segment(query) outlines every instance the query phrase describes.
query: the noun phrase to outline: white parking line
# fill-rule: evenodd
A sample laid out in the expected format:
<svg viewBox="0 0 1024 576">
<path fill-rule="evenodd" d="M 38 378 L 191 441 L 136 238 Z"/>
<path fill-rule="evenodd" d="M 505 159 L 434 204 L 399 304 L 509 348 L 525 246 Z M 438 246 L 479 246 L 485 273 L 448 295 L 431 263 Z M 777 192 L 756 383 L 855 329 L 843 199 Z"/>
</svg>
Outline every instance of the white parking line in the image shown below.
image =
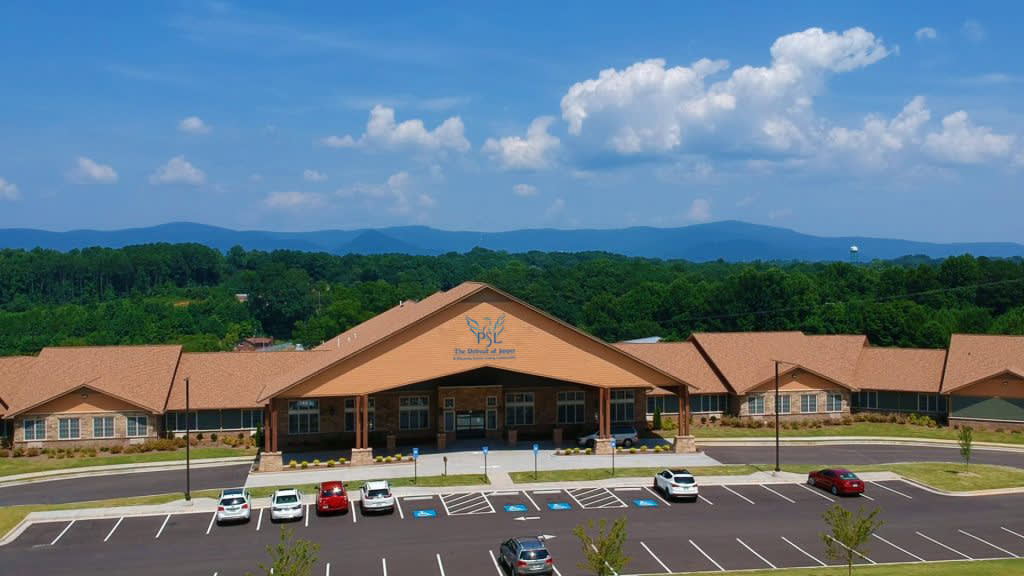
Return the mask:
<svg viewBox="0 0 1024 576">
<path fill-rule="evenodd" d="M 519 493 L 519 491 L 493 491 L 488 493 L 488 495 L 493 496 L 517 496 Z"/>
<path fill-rule="evenodd" d="M 387 569 L 386 558 L 382 558 L 382 566 L 383 576 L 387 576 Z"/>
<path fill-rule="evenodd" d="M 350 508 L 352 519 L 354 524 L 357 523 L 357 514 L 358 506 L 352 505 L 350 501 Z"/>
<path fill-rule="evenodd" d="M 304 523 L 305 527 L 309 527 L 309 519 L 310 515 L 309 511 L 310 505 L 306 503 L 305 508 L 304 519 Z"/>
<path fill-rule="evenodd" d="M 488 550 L 490 557 L 495 568 L 499 576 L 505 576 L 504 572 L 502 571 L 494 554 L 492 550 Z"/>
<path fill-rule="evenodd" d="M 628 506 L 613 493 L 609 490 L 605 488 L 592 488 L 590 489 L 567 489 L 566 492 L 578 504 L 581 509 L 614 508 L 624 508 Z"/>
<path fill-rule="evenodd" d="M 613 576 L 619 576 L 619 575 L 611 566 L 606 560 L 605 562 L 605 566 L 611 571 Z M 591 548 L 595 553 L 599 553 L 599 552 L 595 545 L 591 543 Z"/>
<path fill-rule="evenodd" d="M 212 529 L 212 527 L 216 519 L 217 514 L 218 513 L 214 512 L 211 518 L 207 529 L 205 533 L 207 535 L 209 535 Z"/>
<path fill-rule="evenodd" d="M 451 517 L 451 514 L 445 501 L 445 497 L 439 497 L 440 502 L 441 502 L 446 515 Z"/>
<path fill-rule="evenodd" d="M 876 482 L 872 482 L 873 485 L 877 486 L 908 499 L 913 499 L 913 497 L 897 490 L 888 487 L 882 484 Z"/>
<path fill-rule="evenodd" d="M 71 527 L 75 522 L 73 519 L 56 537 L 50 544 L 52 546 L 56 544 L 61 538 Z"/>
<path fill-rule="evenodd" d="M 441 559 L 440 554 L 436 554 L 436 556 L 438 567 L 440 571 L 440 575 L 442 576 L 446 576 L 444 568 Z"/>
<path fill-rule="evenodd" d="M 540 511 L 540 508 L 527 491 L 523 490 L 522 493 L 530 502 L 534 507 L 537 511 Z"/>
<path fill-rule="evenodd" d="M 958 529 L 958 533 L 959 532 L 980 542 L 981 542 L 1014 558 L 1018 558 L 1020 557 L 1016 554 L 989 542 L 979 537 L 965 531 L 961 529 Z"/>
<path fill-rule="evenodd" d="M 791 503 L 796 503 L 796 501 L 782 494 L 767 486 L 762 484 L 761 487 Z"/>
<path fill-rule="evenodd" d="M 562 576 L 560 572 L 555 564 L 552 564 L 552 567 L 554 572 L 556 576 Z"/>
<path fill-rule="evenodd" d="M 863 493 L 860 493 L 859 496 L 860 497 L 868 499 L 870 501 L 874 501 L 875 499 Z"/>
<path fill-rule="evenodd" d="M 534 494 L 544 495 L 555 494 L 559 494 L 563 491 L 561 490 L 536 490 L 535 489 Z"/>
<path fill-rule="evenodd" d="M 736 541 L 768 565 L 771 569 L 776 569 L 776 566 L 769 561 L 740 539 L 737 536 Z"/>
<path fill-rule="evenodd" d="M 103 542 L 107 542 L 119 526 L 123 520 L 123 517 L 120 517 L 114 525 L 110 531 L 104 539 Z"/>
<path fill-rule="evenodd" d="M 403 510 L 401 506 L 401 501 L 400 497 L 395 499 L 396 505 L 401 519 L 405 520 L 404 519 L 404 514 Z"/>
<path fill-rule="evenodd" d="M 878 535 L 877 533 L 873 533 L 872 536 L 894 548 L 912 557 L 921 562 L 926 562 L 923 558 L 914 554 L 895 544 Z"/>
<path fill-rule="evenodd" d="M 666 564 L 659 559 L 647 545 L 643 541 L 639 541 L 641 545 L 650 555 L 665 571 L 667 573 L 671 574 L 672 570 L 668 568 Z"/>
<path fill-rule="evenodd" d="M 713 502 L 712 502 L 703 496 L 702 495 L 698 495 L 698 498 L 703 501 L 707 503 L 709 505 L 714 505 Z"/>
<path fill-rule="evenodd" d="M 655 490 L 649 487 L 645 487 L 645 489 L 655 496 L 664 503 L 667 505 L 665 506 L 671 506 L 671 504 L 668 500 L 663 497 Z"/>
<path fill-rule="evenodd" d="M 430 500 L 433 499 L 433 496 L 428 495 L 426 496 L 408 496 L 404 498 L 405 500 L 410 501 Z"/>
<path fill-rule="evenodd" d="M 1022 539 L 1024 539 L 1024 535 L 1021 534 L 1009 529 L 1004 527 L 999 527 L 1003 530 Z"/>
<path fill-rule="evenodd" d="M 264 508 L 260 508 L 259 510 L 256 531 L 260 531 L 262 523 L 262 519 L 264 510 Z"/>
<path fill-rule="evenodd" d="M 449 494 L 442 494 L 442 498 L 446 499 L 450 504 L 457 504 L 465 500 L 469 500 L 474 498 L 478 493 L 474 492 L 466 493 L 459 494 L 455 493 Z"/>
<path fill-rule="evenodd" d="M 946 549 L 959 555 L 968 560 L 973 560 L 973 558 L 959 551 L 954 549 L 949 546 L 938 541 L 918 531 L 916 534 Z"/>
<path fill-rule="evenodd" d="M 689 540 L 689 543 L 708 560 L 717 567 L 719 571 L 725 571 L 723 567 L 719 564 L 699 547 L 693 540 Z"/>
<path fill-rule="evenodd" d="M 641 491 L 641 487 L 617 487 L 612 489 L 615 491 L 618 492 L 630 492 Z"/>
<path fill-rule="evenodd" d="M 160 528 L 156 534 L 155 539 L 159 538 L 161 534 L 169 520 L 172 514 L 168 514 L 165 518 Z"/>
<path fill-rule="evenodd" d="M 802 484 L 795 484 L 798 486 L 822 498 L 831 502 L 836 502 L 833 498 L 821 493 L 819 490 L 810 488 L 806 485 Z"/>
<path fill-rule="evenodd" d="M 325 576 L 330 576 L 330 562 L 326 563 L 325 574 Z"/>
<path fill-rule="evenodd" d="M 723 488 L 739 497 L 747 502 L 751 504 L 755 504 L 755 502 L 733 490 L 727 486 L 726 485 L 722 485 Z"/>
<path fill-rule="evenodd" d="M 785 537 L 781 537 L 781 539 L 800 552 L 820 565 L 824 567 L 826 564 L 814 556 L 810 554 L 789 540 Z"/>
<path fill-rule="evenodd" d="M 855 550 L 851 549 L 847 546 L 829 535 L 827 535 L 828 538 L 845 549 L 851 552 L 855 555 L 867 561 L 872 564 L 876 564 L 878 563 L 869 558 L 865 555 Z"/>
</svg>

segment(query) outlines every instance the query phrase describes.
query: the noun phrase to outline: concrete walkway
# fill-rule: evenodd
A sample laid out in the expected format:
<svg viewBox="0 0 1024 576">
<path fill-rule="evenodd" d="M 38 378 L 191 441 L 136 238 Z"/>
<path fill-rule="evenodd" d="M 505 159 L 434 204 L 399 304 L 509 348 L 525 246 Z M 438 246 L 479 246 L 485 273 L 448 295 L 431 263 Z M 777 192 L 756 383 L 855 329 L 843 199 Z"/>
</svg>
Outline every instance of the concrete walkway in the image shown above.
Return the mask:
<svg viewBox="0 0 1024 576">
<path fill-rule="evenodd" d="M 14 486 L 43 481 L 126 474 L 134 473 L 175 470 L 184 470 L 187 464 L 184 460 L 122 464 L 58 469 L 38 472 L 0 476 L 0 488 Z M 255 456 L 249 456 L 203 459 L 191 459 L 191 468 L 196 469 L 239 464 L 253 461 Z"/>
<path fill-rule="evenodd" d="M 851 444 L 874 445 L 894 445 L 959 448 L 958 440 L 903 437 L 846 436 L 813 436 L 795 437 L 780 437 L 780 445 L 789 446 L 818 446 Z M 698 447 L 745 446 L 757 446 L 774 445 L 775 441 L 774 435 L 767 437 L 742 437 L 700 438 L 696 440 Z M 984 442 L 974 441 L 971 446 L 976 450 L 998 451 L 1024 453 L 1024 444 L 1019 444 Z"/>
</svg>

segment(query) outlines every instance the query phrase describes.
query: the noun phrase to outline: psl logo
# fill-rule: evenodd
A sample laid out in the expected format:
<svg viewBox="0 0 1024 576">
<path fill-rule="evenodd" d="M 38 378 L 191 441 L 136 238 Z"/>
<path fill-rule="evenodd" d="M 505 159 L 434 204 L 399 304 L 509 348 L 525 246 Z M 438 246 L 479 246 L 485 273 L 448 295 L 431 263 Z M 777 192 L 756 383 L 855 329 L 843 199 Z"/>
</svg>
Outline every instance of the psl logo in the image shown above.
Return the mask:
<svg viewBox="0 0 1024 576">
<path fill-rule="evenodd" d="M 501 314 L 493 323 L 490 317 L 484 317 L 485 323 L 482 325 L 476 320 L 468 316 L 465 317 L 470 331 L 476 336 L 478 345 L 485 341 L 489 346 L 501 343 L 500 337 L 504 329 L 505 314 Z"/>
</svg>

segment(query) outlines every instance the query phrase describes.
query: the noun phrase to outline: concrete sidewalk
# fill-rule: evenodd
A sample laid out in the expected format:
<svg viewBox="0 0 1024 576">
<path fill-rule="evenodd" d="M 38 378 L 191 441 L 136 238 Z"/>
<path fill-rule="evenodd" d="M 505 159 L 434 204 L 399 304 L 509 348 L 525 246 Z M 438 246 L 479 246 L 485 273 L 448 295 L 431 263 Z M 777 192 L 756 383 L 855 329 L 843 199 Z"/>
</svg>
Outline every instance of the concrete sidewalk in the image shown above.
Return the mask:
<svg viewBox="0 0 1024 576">
<path fill-rule="evenodd" d="M 855 444 L 872 445 L 894 445 L 959 448 L 958 440 L 899 437 L 851 436 L 816 436 L 788 437 L 782 436 L 780 440 L 780 445 L 787 446 L 818 446 Z M 720 437 L 696 438 L 697 447 L 752 446 L 774 445 L 775 441 L 774 435 L 765 437 Z M 1020 444 L 985 442 L 974 441 L 972 445 L 975 450 L 1003 451 L 1007 452 L 1024 453 L 1024 445 Z"/>
<path fill-rule="evenodd" d="M 45 471 L 4 476 L 0 476 L 0 488 L 42 481 L 71 479 L 75 478 L 114 475 L 130 473 L 172 470 L 183 470 L 187 463 L 183 460 L 152 462 L 94 466 L 58 469 Z M 190 466 L 194 469 L 240 464 L 253 461 L 255 456 L 202 459 L 193 459 Z"/>
</svg>

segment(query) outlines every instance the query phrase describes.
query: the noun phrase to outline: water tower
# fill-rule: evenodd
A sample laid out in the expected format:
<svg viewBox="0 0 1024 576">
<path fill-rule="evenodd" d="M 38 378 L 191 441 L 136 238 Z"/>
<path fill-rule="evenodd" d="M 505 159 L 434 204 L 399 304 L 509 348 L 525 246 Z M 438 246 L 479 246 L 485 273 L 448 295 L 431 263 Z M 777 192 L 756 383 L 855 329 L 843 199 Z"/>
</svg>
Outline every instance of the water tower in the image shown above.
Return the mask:
<svg viewBox="0 0 1024 576">
<path fill-rule="evenodd" d="M 854 263 L 858 262 L 859 258 L 859 247 L 856 245 L 851 245 L 849 249 L 850 257 L 850 263 Z"/>
</svg>

